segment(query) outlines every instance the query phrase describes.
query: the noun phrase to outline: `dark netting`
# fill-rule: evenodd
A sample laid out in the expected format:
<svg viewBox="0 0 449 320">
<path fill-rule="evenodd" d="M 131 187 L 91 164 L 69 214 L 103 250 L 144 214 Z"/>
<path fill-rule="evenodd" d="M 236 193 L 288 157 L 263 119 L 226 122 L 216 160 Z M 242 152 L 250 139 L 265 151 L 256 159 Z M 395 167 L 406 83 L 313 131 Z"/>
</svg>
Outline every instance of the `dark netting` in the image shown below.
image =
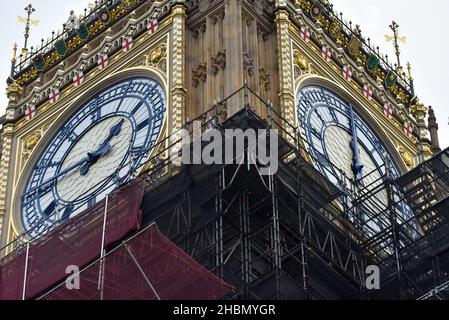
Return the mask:
<svg viewBox="0 0 449 320">
<path fill-rule="evenodd" d="M 125 242 L 105 257 L 92 264 L 80 273 L 80 290 L 69 290 L 64 283 L 41 298 L 47 300 L 97 300 L 101 299 L 110 300 L 154 300 L 158 299 L 167 300 L 205 300 L 218 299 L 232 291 L 233 287 L 226 283 L 203 267 L 192 258 L 164 236 L 154 224 L 130 240 Z"/>
<path fill-rule="evenodd" d="M 66 268 L 71 265 L 83 267 L 100 255 L 102 241 L 105 207 L 106 201 L 102 201 L 69 221 L 53 230 L 46 235 L 31 243 L 29 251 L 28 268 L 26 287 L 26 298 L 30 299 L 59 282 L 67 276 Z M 143 195 L 144 185 L 143 181 L 139 180 L 117 191 L 108 197 L 105 234 L 105 246 L 121 239 L 131 231 L 140 228 L 141 218 L 140 206 Z M 24 250 L 11 257 L 8 257 L 0 262 L 1 283 L 0 288 L 2 299 L 22 299 L 22 294 L 26 252 Z"/>
</svg>

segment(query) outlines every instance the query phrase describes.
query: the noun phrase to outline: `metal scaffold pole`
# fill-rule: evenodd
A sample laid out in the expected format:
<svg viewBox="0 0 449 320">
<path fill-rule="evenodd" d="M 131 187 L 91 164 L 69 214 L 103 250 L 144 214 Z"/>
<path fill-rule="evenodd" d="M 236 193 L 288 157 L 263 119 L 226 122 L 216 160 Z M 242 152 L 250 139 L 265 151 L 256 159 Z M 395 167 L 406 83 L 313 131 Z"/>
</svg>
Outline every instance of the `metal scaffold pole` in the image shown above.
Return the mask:
<svg viewBox="0 0 449 320">
<path fill-rule="evenodd" d="M 393 245 L 395 260 L 397 271 L 397 275 L 399 287 L 399 294 L 401 299 L 405 298 L 404 294 L 402 267 L 400 248 L 399 235 L 397 216 L 396 210 L 394 206 L 394 199 L 392 187 L 392 177 L 390 163 L 387 161 L 386 166 L 387 177 L 386 186 L 388 206 L 390 221 L 390 226 L 392 234 Z"/>
<path fill-rule="evenodd" d="M 272 201 L 272 237 L 271 239 L 272 243 L 271 247 L 273 251 L 273 265 L 275 273 L 276 291 L 276 299 L 281 300 L 280 276 L 280 272 L 282 267 L 281 261 L 280 238 L 280 232 L 278 202 L 276 191 L 276 176 L 270 173 L 269 178 L 269 183 Z"/>
<path fill-rule="evenodd" d="M 22 300 L 26 300 L 27 282 L 28 274 L 29 258 L 30 246 L 30 242 L 27 242 L 26 249 L 25 264 L 24 269 L 23 288 L 22 296 Z"/>
<path fill-rule="evenodd" d="M 215 243 L 216 265 L 217 275 L 223 278 L 224 276 L 224 268 L 223 235 L 223 191 L 225 183 L 224 184 L 225 175 L 224 168 L 221 168 L 217 176 L 215 204 L 215 208 L 216 214 L 217 219 L 215 223 Z"/>
<path fill-rule="evenodd" d="M 104 300 L 104 291 L 105 269 L 105 261 L 106 251 L 105 249 L 106 233 L 107 213 L 108 209 L 109 195 L 107 195 L 105 201 L 104 217 L 103 222 L 102 235 L 101 250 L 101 254 L 100 267 L 99 274 L 98 289 L 100 292 L 100 300 Z"/>
<path fill-rule="evenodd" d="M 303 172 L 303 167 L 301 163 L 300 144 L 299 130 L 296 130 L 295 140 L 295 145 L 297 172 L 297 182 L 298 188 L 297 192 L 298 196 L 297 208 L 298 212 L 298 230 L 300 237 L 301 272 L 302 278 L 302 288 L 304 292 L 306 299 L 309 299 L 308 288 L 307 251 L 307 240 L 304 233 L 303 224 L 304 221 L 303 216 L 305 212 L 304 197 Z"/>
<path fill-rule="evenodd" d="M 251 277 L 251 255 L 250 238 L 249 240 L 250 233 L 249 210 L 249 194 L 247 189 L 241 192 L 239 199 L 240 225 L 241 251 L 242 277 L 244 296 L 245 299 L 249 299 L 249 286 L 252 280 Z"/>
</svg>

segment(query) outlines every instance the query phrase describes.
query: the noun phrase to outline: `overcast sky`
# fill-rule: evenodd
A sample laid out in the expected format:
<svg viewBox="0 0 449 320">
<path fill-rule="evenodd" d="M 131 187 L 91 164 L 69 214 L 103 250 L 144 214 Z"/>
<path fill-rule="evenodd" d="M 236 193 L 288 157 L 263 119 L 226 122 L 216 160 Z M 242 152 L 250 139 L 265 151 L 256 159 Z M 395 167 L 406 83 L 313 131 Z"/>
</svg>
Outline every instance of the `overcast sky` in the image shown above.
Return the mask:
<svg viewBox="0 0 449 320">
<path fill-rule="evenodd" d="M 416 93 L 424 104 L 434 106 L 440 126 L 440 138 L 442 147 L 449 147 L 449 103 L 448 92 L 449 60 L 446 55 L 449 51 L 449 44 L 446 33 L 449 29 L 449 20 L 447 16 L 449 9 L 449 0 L 430 0 L 424 3 L 420 0 L 381 0 L 371 1 L 349 0 L 331 0 L 337 10 L 344 13 L 344 18 L 360 25 L 365 37 L 370 37 L 372 41 L 381 47 L 381 51 L 394 58 L 394 51 L 391 43 L 385 42 L 384 35 L 392 33 L 388 27 L 393 19 L 400 25 L 400 33 L 407 37 L 408 41 L 402 48 L 402 58 L 403 64 L 409 60 L 412 64 Z M 67 19 L 70 9 L 74 9 L 78 15 L 87 7 L 89 0 L 15 0 L 8 1 L 8 5 L 3 7 L 0 13 L 0 29 L 2 33 L 0 41 L 0 79 L 6 79 L 10 71 L 13 44 L 17 42 L 20 49 L 23 45 L 23 34 L 24 26 L 18 23 L 17 16 L 26 16 L 24 9 L 31 1 L 36 10 L 32 18 L 40 20 L 40 25 L 32 28 L 30 40 L 30 45 L 40 44 L 40 39 L 50 37 L 52 30 L 58 30 Z M 3 88 L 0 98 L 0 111 L 3 115 L 7 102 Z"/>
</svg>

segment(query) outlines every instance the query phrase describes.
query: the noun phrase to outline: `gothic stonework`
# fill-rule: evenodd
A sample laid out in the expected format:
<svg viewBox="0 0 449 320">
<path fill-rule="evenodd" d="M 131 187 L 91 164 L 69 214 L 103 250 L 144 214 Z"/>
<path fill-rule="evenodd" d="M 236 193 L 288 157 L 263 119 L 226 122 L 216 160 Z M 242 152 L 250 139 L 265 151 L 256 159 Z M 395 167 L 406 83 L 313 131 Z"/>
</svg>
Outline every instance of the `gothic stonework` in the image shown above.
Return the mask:
<svg viewBox="0 0 449 320">
<path fill-rule="evenodd" d="M 4 221 L 7 220 L 8 210 L 8 201 L 11 200 L 7 198 L 7 194 L 9 186 L 11 185 L 11 181 L 12 155 L 11 156 L 14 127 L 13 125 L 5 125 L 3 129 L 2 140 L 2 153 L 0 163 L 0 229 L 0 239 L 2 248 L 8 240 L 7 235 L 10 226 L 4 224 Z"/>
<path fill-rule="evenodd" d="M 193 85 L 196 89 L 199 86 L 200 82 L 205 82 L 207 78 L 207 63 L 201 63 L 196 69 L 192 70 L 193 75 L 192 77 Z"/>
<path fill-rule="evenodd" d="M 175 5 L 172 10 L 172 16 L 173 20 L 172 25 L 172 50 L 173 54 L 172 67 L 172 82 L 171 84 L 172 106 L 171 128 L 169 128 L 170 132 L 181 128 L 184 122 L 185 116 L 186 87 L 185 84 L 185 65 L 186 27 L 186 7 L 183 5 Z"/>
<path fill-rule="evenodd" d="M 214 76 L 217 75 L 220 69 L 222 70 L 225 69 L 226 65 L 226 50 L 222 50 L 224 51 L 219 51 L 215 56 L 211 58 L 212 63 L 211 66 L 211 71 Z"/>
<path fill-rule="evenodd" d="M 422 104 L 411 105 L 406 86 L 398 82 L 389 89 L 385 87 L 385 71 L 378 68 L 371 73 L 366 70 L 367 59 L 358 47 L 357 39 L 349 39 L 340 21 L 323 16 L 309 17 L 314 0 L 240 0 L 162 1 L 129 0 L 121 2 L 113 18 L 117 23 L 109 28 L 96 24 L 89 27 L 89 31 L 97 36 L 85 42 L 78 36 L 68 42 L 71 55 L 65 59 L 49 54 L 45 58 L 49 68 L 39 73 L 34 66 L 18 74 L 7 88 L 9 101 L 3 135 L 3 153 L 0 164 L 0 221 L 3 225 L 1 237 L 4 243 L 10 229 L 12 234 L 17 232 L 13 219 L 17 208 L 11 200 L 20 197 L 21 173 L 31 169 L 29 162 L 41 151 L 41 145 L 47 136 L 53 135 L 62 122 L 43 129 L 37 120 L 26 121 L 23 115 L 28 104 L 36 105 L 39 119 L 63 119 L 74 110 L 71 103 L 84 98 L 99 83 L 112 84 L 119 74 L 142 75 L 155 74 L 163 84 L 167 94 L 167 119 L 162 137 L 166 137 L 193 119 L 201 116 L 209 109 L 222 122 L 243 108 L 245 100 L 261 118 L 268 118 L 266 104 L 269 100 L 277 114 L 291 125 L 284 127 L 292 137 L 296 137 L 297 117 L 296 99 L 300 82 L 314 78 L 314 84 L 327 82 L 338 92 L 345 92 L 351 97 L 355 97 L 373 124 L 377 124 L 378 135 L 391 144 L 398 163 L 402 160 L 409 169 L 439 150 L 438 127 L 432 109 L 429 110 L 429 123 L 426 128 L 426 109 Z M 100 53 L 108 53 L 111 63 L 106 72 L 98 70 L 97 59 Z M 236 94 L 226 101 L 221 101 L 242 88 L 245 84 L 263 99 Z M 85 71 L 85 87 L 73 88 L 73 74 L 79 70 Z M 48 100 L 49 89 L 56 86 L 61 90 L 61 100 L 51 105 Z M 126 53 L 122 51 L 122 39 L 126 36 L 134 36 L 134 48 Z M 367 84 L 372 86 L 376 93 L 373 101 L 366 101 L 362 87 Z M 346 81 L 342 76 L 343 65 L 351 66 L 354 72 L 352 82 Z M 404 132 L 404 122 L 409 122 L 417 129 L 409 139 Z M 388 102 L 394 109 L 393 120 L 385 117 L 383 107 Z M 326 62 L 322 55 L 323 45 L 333 50 L 331 61 Z M 158 30 L 148 33 L 148 20 L 158 18 Z M 302 26 L 311 30 L 310 41 L 304 41 L 301 32 Z M 140 3 L 144 5 L 134 10 L 129 9 Z M 151 164 L 157 167 L 158 159 Z M 292 143 L 293 138 L 285 136 Z M 353 55 L 347 52 L 352 48 Z"/>
<path fill-rule="evenodd" d="M 281 114 L 288 123 L 296 124 L 295 117 L 294 89 L 293 87 L 294 83 L 292 65 L 291 38 L 289 34 L 289 26 L 290 22 L 288 16 L 288 12 L 280 9 L 276 14 L 276 19 L 278 43 L 278 55 L 280 78 L 280 106 Z M 290 132 L 294 135 L 296 133 Z"/>
<path fill-rule="evenodd" d="M 269 91 L 271 87 L 271 85 L 270 74 L 264 69 L 266 68 L 259 68 L 259 82 L 261 86 L 266 90 L 264 91 Z"/>
</svg>

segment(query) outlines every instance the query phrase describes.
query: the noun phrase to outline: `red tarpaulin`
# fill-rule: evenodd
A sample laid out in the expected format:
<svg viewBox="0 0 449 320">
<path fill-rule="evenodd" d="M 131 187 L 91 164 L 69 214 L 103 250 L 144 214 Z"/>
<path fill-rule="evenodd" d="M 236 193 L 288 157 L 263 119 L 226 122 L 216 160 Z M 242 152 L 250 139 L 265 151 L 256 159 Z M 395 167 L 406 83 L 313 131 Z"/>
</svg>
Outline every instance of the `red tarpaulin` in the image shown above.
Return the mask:
<svg viewBox="0 0 449 320">
<path fill-rule="evenodd" d="M 207 270 L 163 235 L 156 226 L 152 225 L 130 240 L 124 243 L 106 256 L 103 260 L 99 260 L 88 267 L 79 274 L 80 284 L 80 290 L 69 290 L 64 283 L 41 298 L 47 300 L 145 300 L 204 300 L 219 299 L 233 290 L 231 286 Z M 101 267 L 104 273 L 104 281 L 99 281 Z"/>
<path fill-rule="evenodd" d="M 67 276 L 66 268 L 72 265 L 81 267 L 86 265 L 100 255 L 102 240 L 105 205 L 105 200 L 96 205 L 77 216 L 30 244 L 25 299 L 30 299 L 58 283 Z M 131 231 L 139 229 L 141 222 L 140 204 L 142 200 L 144 188 L 144 181 L 138 180 L 111 195 L 108 199 L 105 240 L 105 246 L 121 239 Z M 25 269 L 26 251 L 24 250 L 0 260 L 0 300 L 15 300 L 22 299 Z"/>
</svg>

